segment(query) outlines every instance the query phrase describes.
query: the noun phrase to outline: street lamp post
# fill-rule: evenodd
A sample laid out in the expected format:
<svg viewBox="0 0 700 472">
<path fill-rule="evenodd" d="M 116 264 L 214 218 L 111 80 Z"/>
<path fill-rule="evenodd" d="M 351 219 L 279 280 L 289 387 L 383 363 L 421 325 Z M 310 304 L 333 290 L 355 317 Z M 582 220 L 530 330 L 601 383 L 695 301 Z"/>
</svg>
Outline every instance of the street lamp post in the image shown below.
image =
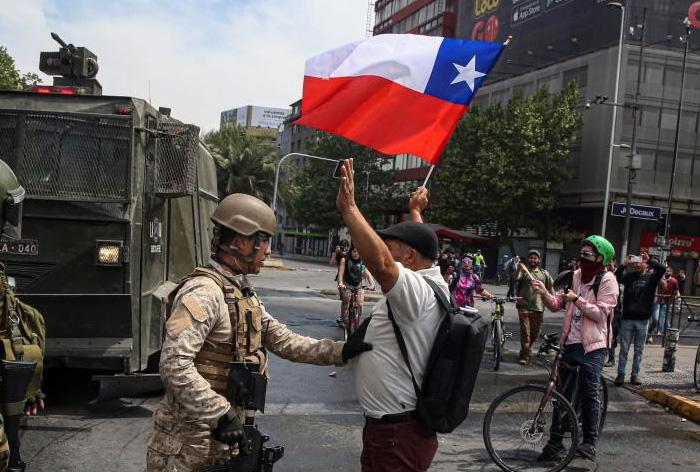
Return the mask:
<svg viewBox="0 0 700 472">
<path fill-rule="evenodd" d="M 275 176 L 272 205 L 272 209 L 276 212 L 277 208 L 277 199 L 279 179 L 280 171 L 282 163 L 287 159 L 293 157 L 305 157 L 309 158 L 337 163 L 340 160 L 334 159 L 300 153 L 289 153 L 282 157 L 277 164 Z"/>
<path fill-rule="evenodd" d="M 679 135 L 684 93 L 684 88 L 686 72 L 687 58 L 691 32 L 691 21 L 686 17 L 683 23 L 686 28 L 686 34 L 684 40 L 684 49 L 681 78 L 679 102 L 678 106 L 674 146 L 674 151 L 667 206 L 666 223 L 664 229 L 663 240 L 660 245 L 667 250 L 671 220 L 671 212 L 675 177 L 679 147 Z M 664 259 L 667 251 L 663 250 Z"/>
<path fill-rule="evenodd" d="M 271 206 L 276 218 L 277 218 L 277 199 L 279 180 L 280 170 L 283 162 L 289 158 L 294 157 L 303 157 L 325 161 L 334 162 L 336 163 L 340 160 L 334 159 L 300 153 L 296 153 L 292 152 L 294 153 L 289 153 L 282 157 L 277 164 L 276 168 L 273 195 L 272 205 Z M 276 240 L 271 243 L 277 244 Z"/>
<path fill-rule="evenodd" d="M 637 113 L 639 109 L 639 102 L 641 79 L 642 70 L 644 65 L 644 54 L 646 26 L 646 8 L 644 8 L 643 13 L 641 29 L 642 29 L 640 44 L 639 62 L 634 102 L 632 109 L 633 124 L 632 128 L 631 153 L 628 168 L 628 174 L 626 206 L 624 230 L 620 258 L 626 257 L 629 244 L 629 238 L 631 222 L 631 214 L 632 196 L 636 175 L 635 161 L 637 152 L 637 144 L 636 140 L 637 134 Z"/>
<path fill-rule="evenodd" d="M 617 116 L 617 107 L 613 107 L 612 116 L 612 124 L 611 128 L 609 152 L 604 201 L 601 235 L 605 236 L 607 227 L 607 217 L 609 202 L 612 166 L 615 137 L 615 132 Z M 624 35 L 625 7 L 619 2 L 611 2 L 607 5 L 611 7 L 619 8 L 621 13 L 617 63 L 615 83 L 614 94 L 614 102 L 618 104 L 619 96 L 619 87 L 622 56 Z"/>
</svg>

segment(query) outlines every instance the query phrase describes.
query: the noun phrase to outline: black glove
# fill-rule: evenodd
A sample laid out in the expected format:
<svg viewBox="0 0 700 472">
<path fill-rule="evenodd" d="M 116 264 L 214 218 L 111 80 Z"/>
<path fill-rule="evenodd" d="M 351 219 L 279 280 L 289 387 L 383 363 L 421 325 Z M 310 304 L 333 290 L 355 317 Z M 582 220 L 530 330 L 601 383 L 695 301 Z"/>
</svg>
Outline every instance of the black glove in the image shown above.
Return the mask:
<svg viewBox="0 0 700 472">
<path fill-rule="evenodd" d="M 372 350 L 373 346 L 371 344 L 364 342 L 364 338 L 371 319 L 371 317 L 369 317 L 364 320 L 356 331 L 349 336 L 342 349 L 342 357 L 345 362 L 353 358 L 366 351 Z"/>
<path fill-rule="evenodd" d="M 230 446 L 238 445 L 240 455 L 249 455 L 249 446 L 245 431 L 238 416 L 233 409 L 229 409 L 229 411 L 219 419 L 217 426 L 212 432 L 213 437 L 217 440 Z"/>
</svg>

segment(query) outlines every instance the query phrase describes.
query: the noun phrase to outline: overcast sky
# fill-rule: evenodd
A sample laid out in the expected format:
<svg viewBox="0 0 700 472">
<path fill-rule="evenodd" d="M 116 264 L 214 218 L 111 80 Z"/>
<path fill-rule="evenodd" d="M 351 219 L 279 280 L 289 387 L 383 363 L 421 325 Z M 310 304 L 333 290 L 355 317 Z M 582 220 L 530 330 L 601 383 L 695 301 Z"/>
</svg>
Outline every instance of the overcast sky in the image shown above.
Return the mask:
<svg viewBox="0 0 700 472">
<path fill-rule="evenodd" d="M 0 45 L 6 46 L 22 72 L 37 72 L 47 84 L 52 80 L 38 70 L 39 52 L 57 50 L 58 45 L 50 38 L 50 32 L 56 32 L 67 42 L 87 47 L 98 56 L 100 68 L 98 76 L 105 95 L 127 95 L 148 99 L 148 82 L 153 105 L 172 107 L 174 117 L 200 126 L 205 131 L 218 127 L 219 113 L 223 110 L 249 104 L 278 107 L 286 107 L 301 96 L 305 58 L 365 36 L 367 0 L 3 0 L 0 12 Z"/>
</svg>

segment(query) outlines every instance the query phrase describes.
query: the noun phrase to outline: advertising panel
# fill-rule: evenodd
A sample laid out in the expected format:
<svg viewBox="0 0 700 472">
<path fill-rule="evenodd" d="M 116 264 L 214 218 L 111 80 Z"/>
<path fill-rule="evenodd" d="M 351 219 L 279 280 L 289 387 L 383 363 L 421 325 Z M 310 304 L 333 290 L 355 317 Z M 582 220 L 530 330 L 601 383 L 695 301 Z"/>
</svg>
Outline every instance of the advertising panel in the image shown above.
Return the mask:
<svg viewBox="0 0 700 472">
<path fill-rule="evenodd" d="M 462 0 L 459 7 L 457 31 L 458 37 L 479 40 L 503 42 L 511 34 L 514 40 L 505 51 L 489 81 L 498 80 L 504 74 L 512 75 L 522 73 L 617 44 L 620 32 L 620 9 L 608 6 L 609 0 Z M 634 41 L 629 29 L 641 23 L 643 8 L 647 8 L 646 44 L 651 47 L 660 45 L 681 48 L 684 44 L 677 39 L 684 33 L 683 20 L 689 13 L 689 9 L 697 0 L 629 0 L 624 3 L 628 6 L 625 38 L 626 42 Z M 691 38 L 691 47 L 700 45 L 700 34 Z"/>
<path fill-rule="evenodd" d="M 669 242 L 671 246 L 671 256 L 695 259 L 700 255 L 700 237 L 676 234 L 671 234 L 669 238 Z M 658 236 L 655 232 L 649 231 L 643 231 L 640 240 L 640 248 L 642 252 L 648 252 L 658 246 Z"/>
<path fill-rule="evenodd" d="M 286 116 L 290 114 L 290 109 L 286 109 L 252 106 L 251 122 L 251 126 L 267 128 L 273 128 L 277 129 L 283 122 Z"/>
</svg>

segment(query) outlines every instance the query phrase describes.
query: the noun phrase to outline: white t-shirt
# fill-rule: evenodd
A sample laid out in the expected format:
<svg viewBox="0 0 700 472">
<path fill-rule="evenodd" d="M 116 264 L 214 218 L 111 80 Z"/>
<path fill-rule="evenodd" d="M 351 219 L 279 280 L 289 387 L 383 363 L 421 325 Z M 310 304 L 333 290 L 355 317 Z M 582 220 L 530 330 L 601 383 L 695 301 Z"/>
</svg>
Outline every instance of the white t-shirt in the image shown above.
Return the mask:
<svg viewBox="0 0 700 472">
<path fill-rule="evenodd" d="M 427 276 L 444 289 L 445 295 L 449 298 L 449 288 L 440 273 L 439 266 L 414 272 L 397 263 L 399 274 L 397 282 L 385 296 L 375 304 L 372 310 L 372 319 L 366 333 L 365 341 L 373 345 L 373 349 L 358 356 L 356 363 L 355 380 L 356 392 L 361 406 L 367 416 L 379 418 L 385 415 L 414 410 L 416 405 L 416 396 L 410 373 L 399 348 L 391 322 L 388 317 L 387 299 L 391 305 L 394 317 L 401 330 L 414 374 L 419 387 L 422 383 L 425 368 L 440 324 L 444 315 L 436 299 L 433 291 L 423 277 Z"/>
</svg>

